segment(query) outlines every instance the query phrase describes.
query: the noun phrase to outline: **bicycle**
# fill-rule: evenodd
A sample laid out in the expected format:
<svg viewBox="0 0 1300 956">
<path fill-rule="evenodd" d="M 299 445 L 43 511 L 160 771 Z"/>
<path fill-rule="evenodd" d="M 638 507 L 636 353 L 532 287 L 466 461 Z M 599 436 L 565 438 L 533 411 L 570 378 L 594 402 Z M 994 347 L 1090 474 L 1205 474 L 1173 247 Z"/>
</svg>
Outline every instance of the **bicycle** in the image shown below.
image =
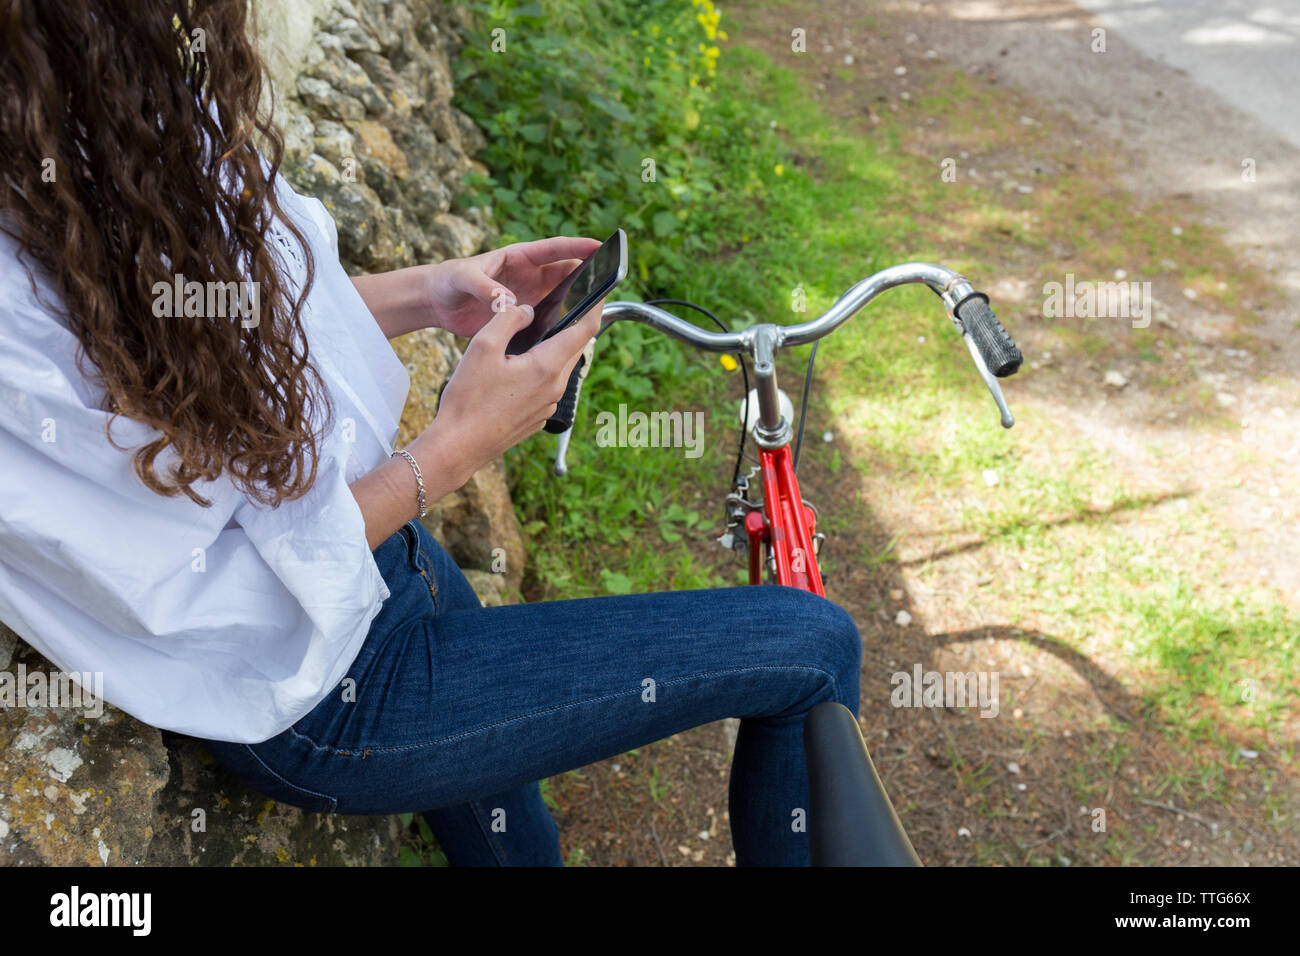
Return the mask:
<svg viewBox="0 0 1300 956">
<path fill-rule="evenodd" d="M 817 559 L 825 536 L 816 531 L 817 510 L 802 497 L 796 475 L 817 344 L 886 289 L 922 282 L 940 297 L 999 410 L 1001 426 L 1009 429 L 1015 422 L 997 380 L 1019 370 L 1024 357 L 990 307 L 988 299 L 959 274 L 938 265 L 915 262 L 886 268 L 858 282 L 820 317 L 792 327 L 761 322 L 733 333 L 711 312 L 686 300 L 617 301 L 604 305 L 598 338 L 614 321 L 638 321 L 702 350 L 739 356 L 746 394 L 741 413 L 740 443 L 732 485 L 724 504 L 726 529 L 718 542 L 748 558 L 750 584 L 777 583 L 826 595 Z M 805 722 L 804 735 L 810 786 L 809 829 L 813 865 L 921 865 L 882 784 L 852 712 L 838 703 L 826 702 L 814 708 Z M 777 384 L 775 356 L 780 349 L 813 343 L 806 376 L 794 454 L 791 450 L 793 404 Z M 554 472 L 563 475 L 581 388 L 594 351 L 589 348 L 575 368 L 547 431 L 560 434 Z M 711 318 L 723 331 L 709 332 L 657 307 L 668 304 L 690 307 Z M 759 451 L 759 465 L 742 475 L 746 440 L 751 435 Z M 750 480 L 761 473 L 762 502 L 749 499 Z M 745 357 L 753 358 L 756 386 L 750 390 Z"/>
</svg>

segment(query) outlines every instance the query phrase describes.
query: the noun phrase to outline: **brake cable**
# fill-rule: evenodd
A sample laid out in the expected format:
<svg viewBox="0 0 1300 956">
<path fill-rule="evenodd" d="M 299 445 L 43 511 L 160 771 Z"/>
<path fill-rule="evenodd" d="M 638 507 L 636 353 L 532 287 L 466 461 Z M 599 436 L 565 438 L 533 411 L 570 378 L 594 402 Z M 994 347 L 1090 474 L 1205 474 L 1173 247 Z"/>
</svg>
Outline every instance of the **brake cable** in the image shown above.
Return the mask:
<svg viewBox="0 0 1300 956">
<path fill-rule="evenodd" d="M 796 443 L 792 463 L 792 471 L 797 473 L 807 411 L 810 386 L 815 358 L 820 340 L 815 340 L 813 344 L 806 371 L 802 397 L 800 405 L 800 417 Z"/>
<path fill-rule="evenodd" d="M 805 427 L 812 374 L 819 341 L 814 341 L 806 370 L 800 407 L 800 415 L 796 441 L 791 470 L 797 473 Z M 748 421 L 750 388 L 744 353 L 735 353 L 740 363 L 745 397 L 739 438 L 736 464 L 733 473 L 733 486 L 738 484 L 742 467 L 746 437 L 746 425 Z M 730 331 L 716 315 L 707 309 L 689 301 L 670 298 L 646 300 L 646 305 L 677 305 L 693 309 L 707 316 L 725 333 Z"/>
<path fill-rule="evenodd" d="M 735 352 L 741 368 L 745 396 L 740 431 L 736 464 L 733 474 L 733 487 L 739 483 L 743 462 L 746 437 L 746 426 L 748 421 L 750 389 L 745 355 L 741 352 Z M 731 332 L 716 315 L 707 309 L 689 301 L 670 298 L 646 300 L 645 305 L 676 305 L 691 308 L 707 316 L 726 334 Z"/>
</svg>

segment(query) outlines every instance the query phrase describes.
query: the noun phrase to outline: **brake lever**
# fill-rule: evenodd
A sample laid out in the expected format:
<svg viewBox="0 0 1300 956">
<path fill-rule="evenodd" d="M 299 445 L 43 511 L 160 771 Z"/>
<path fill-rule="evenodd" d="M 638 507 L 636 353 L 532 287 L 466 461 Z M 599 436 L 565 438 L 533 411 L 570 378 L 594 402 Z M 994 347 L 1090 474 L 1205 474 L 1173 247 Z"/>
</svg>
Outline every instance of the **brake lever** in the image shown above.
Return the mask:
<svg viewBox="0 0 1300 956">
<path fill-rule="evenodd" d="M 602 322 L 602 327 L 584 348 L 579 366 L 575 368 L 576 384 L 573 376 L 560 405 L 569 399 L 569 391 L 572 391 L 572 405 L 565 414 L 569 416 L 569 427 L 561 432 L 553 432 L 558 438 L 556 456 L 554 466 L 554 474 L 561 477 L 567 474 L 567 466 L 566 457 L 574 428 L 577 422 L 577 406 L 581 392 L 582 386 L 594 363 L 594 349 L 595 341 L 606 327 Z M 548 427 L 552 420 L 548 420 Z"/>
<path fill-rule="evenodd" d="M 991 372 L 971 337 L 969 332 L 963 328 L 962 336 L 980 375 L 990 392 L 1000 412 L 1002 427 L 1009 429 L 1014 425 L 1015 419 L 1006 402 L 1004 395 L 996 378 Z"/>
<path fill-rule="evenodd" d="M 574 426 L 571 425 L 570 428 L 558 434 L 557 450 L 554 467 L 554 474 L 557 476 L 563 476 L 567 474 L 567 470 L 566 455 L 572 435 Z"/>
</svg>

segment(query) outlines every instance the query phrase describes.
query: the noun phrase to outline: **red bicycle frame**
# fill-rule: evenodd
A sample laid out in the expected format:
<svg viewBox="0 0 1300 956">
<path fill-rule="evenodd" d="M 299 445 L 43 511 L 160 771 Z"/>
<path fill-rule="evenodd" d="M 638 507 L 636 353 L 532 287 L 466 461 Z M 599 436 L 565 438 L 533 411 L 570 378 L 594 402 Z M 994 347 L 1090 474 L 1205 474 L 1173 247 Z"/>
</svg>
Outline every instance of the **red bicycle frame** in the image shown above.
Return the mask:
<svg viewBox="0 0 1300 956">
<path fill-rule="evenodd" d="M 745 529 L 748 539 L 750 584 L 763 584 L 763 551 L 769 548 L 775 564 L 777 583 L 826 596 L 813 544 L 816 516 L 812 509 L 803 502 L 793 467 L 789 445 L 772 450 L 762 449 L 760 455 L 764 500 L 763 512 L 750 512 L 745 519 Z"/>
</svg>

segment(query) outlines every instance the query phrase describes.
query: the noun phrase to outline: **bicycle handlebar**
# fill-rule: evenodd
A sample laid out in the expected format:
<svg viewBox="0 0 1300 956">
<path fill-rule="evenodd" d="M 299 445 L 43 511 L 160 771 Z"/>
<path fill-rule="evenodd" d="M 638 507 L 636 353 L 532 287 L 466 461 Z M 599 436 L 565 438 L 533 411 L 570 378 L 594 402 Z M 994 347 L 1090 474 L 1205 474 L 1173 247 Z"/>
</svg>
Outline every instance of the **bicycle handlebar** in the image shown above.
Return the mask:
<svg viewBox="0 0 1300 956">
<path fill-rule="evenodd" d="M 603 306 L 601 329 L 618 320 L 638 321 L 707 352 L 748 354 L 754 358 L 758 376 L 771 375 L 773 357 L 778 349 L 809 344 L 833 332 L 880 293 L 897 286 L 923 282 L 943 300 L 952 321 L 965 340 L 975 365 L 999 408 L 1002 426 L 1009 428 L 1015 423 L 996 378 L 1013 374 L 1021 366 L 1022 354 L 989 307 L 987 295 L 976 291 L 962 275 L 936 264 L 914 262 L 888 267 L 860 281 L 843 294 L 830 309 L 811 321 L 792 326 L 758 323 L 738 332 L 720 333 L 707 331 L 656 306 L 621 299 Z M 563 474 L 564 451 L 576 412 L 578 394 L 591 362 L 577 364 L 555 414 L 547 423 L 546 431 L 561 433 L 562 446 L 557 463 L 557 473 Z"/>
<path fill-rule="evenodd" d="M 641 322 L 706 351 L 753 353 L 758 330 L 764 328 L 776 329 L 777 339 L 773 344 L 777 348 L 808 344 L 832 332 L 883 291 L 901 285 L 920 282 L 925 283 L 944 299 L 951 310 L 975 291 L 959 274 L 940 266 L 926 263 L 907 263 L 882 270 L 854 285 L 827 311 L 815 319 L 793 326 L 768 326 L 757 324 L 739 332 L 725 333 L 710 332 L 654 306 L 628 301 L 609 302 L 602 312 L 602 327 L 609 322 L 625 319 Z"/>
</svg>

